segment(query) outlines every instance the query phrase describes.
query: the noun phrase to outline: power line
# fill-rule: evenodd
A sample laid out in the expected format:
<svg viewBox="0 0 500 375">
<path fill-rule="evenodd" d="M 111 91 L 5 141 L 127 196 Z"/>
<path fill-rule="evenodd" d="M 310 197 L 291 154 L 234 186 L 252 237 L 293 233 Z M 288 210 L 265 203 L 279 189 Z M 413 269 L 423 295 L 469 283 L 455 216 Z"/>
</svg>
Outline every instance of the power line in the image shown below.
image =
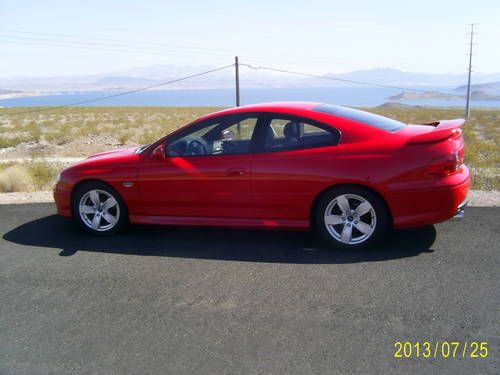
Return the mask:
<svg viewBox="0 0 500 375">
<path fill-rule="evenodd" d="M 333 77 L 302 72 L 292 71 L 283 69 L 261 66 L 254 66 L 244 63 L 238 64 L 254 70 L 264 70 L 297 75 L 315 78 L 336 81 L 346 83 L 363 85 L 377 87 L 394 89 L 426 93 L 438 93 L 440 92 L 430 90 L 418 89 L 389 85 L 372 82 L 362 81 L 340 78 Z M 447 96 L 447 93 L 440 93 Z"/>
<path fill-rule="evenodd" d="M 25 31 L 9 29 L 0 29 L 0 32 L 34 35 L 46 36 L 50 36 L 69 39 L 91 40 L 102 41 L 118 43 L 123 44 L 131 44 L 148 45 L 156 47 L 159 46 L 179 48 L 188 49 L 200 50 L 217 51 L 229 53 L 232 53 L 232 51 L 227 49 L 213 48 L 195 46 L 191 46 L 178 44 L 171 44 L 156 42 L 126 40 L 122 39 L 102 38 L 100 37 L 82 36 L 67 34 L 51 33 L 41 32 Z"/>
<path fill-rule="evenodd" d="M 218 56 L 219 55 L 205 54 L 200 54 L 193 51 L 183 51 L 173 52 L 167 51 L 163 53 L 161 49 L 157 50 L 149 50 L 129 49 L 117 47 L 95 46 L 81 46 L 55 43 L 51 42 L 46 43 L 42 43 L 31 41 L 16 41 L 1 39 L 5 37 L 0 34 L 0 44 L 4 44 L 6 43 L 18 45 L 25 45 L 39 47 L 58 47 L 74 49 L 86 51 L 90 50 L 95 51 L 102 51 L 106 53 L 124 53 L 136 55 L 139 53 L 146 55 L 157 56 L 166 58 L 176 56 L 186 57 L 187 56 L 192 58 L 194 56 L 198 58 L 201 57 L 211 57 L 222 58 L 229 57 L 230 54 Z"/>
<path fill-rule="evenodd" d="M 61 105 L 27 111 L 17 112 L 8 115 L 16 115 L 48 111 L 53 110 L 74 106 L 96 102 L 131 94 L 162 86 L 186 80 L 200 76 L 212 73 L 229 68 L 234 66 L 234 64 L 230 64 L 228 65 L 216 68 L 188 76 L 164 82 L 140 88 L 109 95 L 91 99 Z"/>
<path fill-rule="evenodd" d="M 171 55 L 181 56 L 185 55 L 190 56 L 194 55 L 198 56 L 227 57 L 233 55 L 233 52 L 226 50 L 181 46 L 177 47 L 185 50 L 166 49 L 170 45 L 162 44 L 157 44 L 145 42 L 144 46 L 135 46 L 142 43 L 138 42 L 131 42 L 132 46 L 122 43 L 116 43 L 89 41 L 84 38 L 78 38 L 81 40 L 60 39 L 0 34 L 0 41 L 4 43 L 61 47 L 65 48 L 93 50 L 103 50 L 107 52 L 124 52 L 135 53 L 140 52 L 155 55 L 165 56 L 164 51 Z M 251 58 L 254 62 L 256 56 L 258 60 L 270 58 L 277 61 L 286 61 L 309 62 L 339 64 L 344 64 L 353 62 L 355 60 L 339 59 L 331 59 L 318 57 L 300 56 L 285 54 L 268 53 L 259 51 L 260 52 L 253 52 Z M 45 35 L 48 33 L 28 33 L 31 34 L 37 34 Z M 63 35 L 61 34 L 48 34 L 51 35 Z M 90 38 L 93 39 L 100 40 L 100 38 Z M 250 55 L 244 54 L 245 57 Z M 200 51 L 195 50 L 200 48 Z"/>
<path fill-rule="evenodd" d="M 88 46 L 136 49 L 151 51 L 154 46 L 154 51 L 158 52 L 157 47 L 166 48 L 177 48 L 194 51 L 186 51 L 180 53 L 193 53 L 203 51 L 210 52 L 210 54 L 219 54 L 219 56 L 226 56 L 233 55 L 234 51 L 229 49 L 214 48 L 195 46 L 190 46 L 182 44 L 171 44 L 156 42 L 118 39 L 86 36 L 82 36 L 71 34 L 51 33 L 9 29 L 0 28 L 0 32 L 13 34 L 32 35 L 46 37 L 55 37 L 60 39 L 55 39 L 27 37 L 8 35 L 0 35 L 0 37 L 21 40 L 26 40 L 56 43 L 74 44 Z M 265 52 L 266 51 L 253 51 L 251 55 L 266 58 L 270 57 L 272 58 L 301 61 L 306 61 L 322 63 L 347 63 L 352 62 L 355 60 L 341 59 L 330 59 L 326 58 Z M 371 60 L 372 63 L 386 63 L 388 62 L 377 61 Z M 74 47 L 72 46 L 62 45 L 58 44 L 57 46 L 64 47 Z M 399 64 L 407 65 L 407 62 L 396 62 Z M 121 51 L 116 48 L 115 51 Z M 244 53 L 243 56 L 248 56 Z M 99 43 L 98 41 L 104 41 Z"/>
<path fill-rule="evenodd" d="M 167 52 L 171 55 L 193 55 L 200 56 L 200 52 L 194 51 L 176 51 L 157 48 L 152 48 L 131 46 L 111 44 L 103 43 L 79 41 L 63 40 L 44 38 L 39 38 L 4 35 L 0 35 L 0 38 L 12 39 L 19 42 L 19 44 L 30 44 L 47 45 L 61 47 L 93 49 L 103 49 L 114 52 L 118 51 L 130 52 L 135 53 L 140 52 L 154 54 L 159 54 L 163 51 Z M 203 53 L 203 55 L 212 56 L 228 56 L 231 54 L 214 51 L 207 51 Z M 13 41 L 7 40 L 8 43 Z"/>
</svg>

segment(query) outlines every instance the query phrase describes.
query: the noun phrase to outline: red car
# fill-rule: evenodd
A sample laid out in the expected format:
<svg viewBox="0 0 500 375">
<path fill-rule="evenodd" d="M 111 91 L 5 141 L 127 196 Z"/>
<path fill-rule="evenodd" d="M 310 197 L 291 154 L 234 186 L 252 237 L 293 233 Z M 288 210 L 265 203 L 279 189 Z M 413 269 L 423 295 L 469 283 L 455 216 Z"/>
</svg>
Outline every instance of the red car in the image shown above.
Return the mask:
<svg viewBox="0 0 500 375">
<path fill-rule="evenodd" d="M 260 228 L 314 229 L 333 245 L 353 249 L 368 246 L 381 239 L 390 229 L 434 224 L 462 214 L 470 182 L 469 169 L 463 164 L 464 146 L 461 128 L 464 120 L 448 120 L 419 125 L 409 125 L 381 116 L 350 108 L 316 103 L 296 102 L 261 104 L 228 109 L 205 116 L 149 145 L 103 153 L 92 156 L 62 172 L 56 185 L 54 194 L 58 212 L 67 217 L 73 217 L 87 231 L 96 234 L 114 233 L 128 223 L 199 226 L 203 225 Z"/>
</svg>

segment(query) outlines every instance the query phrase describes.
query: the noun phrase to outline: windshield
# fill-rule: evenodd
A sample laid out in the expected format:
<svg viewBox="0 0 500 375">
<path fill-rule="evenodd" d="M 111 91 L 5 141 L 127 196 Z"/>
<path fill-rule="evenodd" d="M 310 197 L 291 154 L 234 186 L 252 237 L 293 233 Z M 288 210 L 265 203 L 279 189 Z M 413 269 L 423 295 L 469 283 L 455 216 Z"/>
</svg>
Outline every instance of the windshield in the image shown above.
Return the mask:
<svg viewBox="0 0 500 375">
<path fill-rule="evenodd" d="M 313 111 L 326 113 L 337 116 L 360 122 L 381 129 L 391 132 L 397 131 L 406 126 L 404 123 L 379 115 L 347 107 L 326 104 L 322 104 L 313 108 Z"/>
</svg>

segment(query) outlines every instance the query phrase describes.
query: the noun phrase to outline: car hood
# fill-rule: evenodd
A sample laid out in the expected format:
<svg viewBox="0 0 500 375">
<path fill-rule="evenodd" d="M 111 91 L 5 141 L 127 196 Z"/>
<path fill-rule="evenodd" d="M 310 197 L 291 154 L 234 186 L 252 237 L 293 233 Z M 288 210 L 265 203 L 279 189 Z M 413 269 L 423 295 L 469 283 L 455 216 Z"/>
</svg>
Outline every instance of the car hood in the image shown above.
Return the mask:
<svg viewBox="0 0 500 375">
<path fill-rule="evenodd" d="M 109 165 L 121 165 L 133 163 L 137 162 L 140 156 L 136 153 L 137 147 L 131 147 L 129 148 L 119 149 L 100 153 L 90 156 L 76 164 L 75 166 L 102 165 L 104 164 Z"/>
<path fill-rule="evenodd" d="M 126 148 L 108 151 L 103 152 L 92 155 L 87 158 L 87 159 L 104 158 L 112 157 L 129 155 L 134 154 L 137 149 L 137 147 L 128 147 L 130 148 Z"/>
</svg>

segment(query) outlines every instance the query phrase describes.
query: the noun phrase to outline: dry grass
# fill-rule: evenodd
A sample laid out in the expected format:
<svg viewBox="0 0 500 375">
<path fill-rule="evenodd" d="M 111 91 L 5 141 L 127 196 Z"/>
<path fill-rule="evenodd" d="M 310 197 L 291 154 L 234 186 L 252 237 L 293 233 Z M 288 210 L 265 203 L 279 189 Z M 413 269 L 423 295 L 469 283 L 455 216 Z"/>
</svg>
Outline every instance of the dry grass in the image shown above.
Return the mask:
<svg viewBox="0 0 500 375">
<path fill-rule="evenodd" d="M 55 180 L 57 175 L 64 167 L 64 165 L 60 163 L 50 163 L 41 161 L 31 162 L 15 163 L 6 163 L 0 164 L 0 192 L 15 192 L 22 191 L 26 192 L 48 190 L 52 189 Z"/>
<path fill-rule="evenodd" d="M 213 107 L 74 107 L 35 113 L 15 114 L 24 110 L 20 108 L 0 108 L 0 153 L 0 158 L 37 157 L 82 157 L 98 152 L 121 147 L 149 143 L 203 115 L 221 109 Z M 500 189 L 500 153 L 497 146 L 500 142 L 500 110 L 481 109 L 472 111 L 472 117 L 463 129 L 466 143 L 466 162 L 471 168 L 473 175 L 473 188 L 489 190 Z M 407 123 L 421 123 L 442 119 L 459 118 L 463 116 L 463 109 L 422 107 L 367 108 L 367 110 L 400 120 Z M 55 177 L 61 165 L 46 165 L 29 163 L 22 166 L 32 177 L 35 189 L 50 185 L 51 178 Z"/>
<path fill-rule="evenodd" d="M 0 109 L 0 148 L 13 147 L 23 144 L 56 146 L 52 150 L 48 150 L 39 155 L 50 156 L 55 156 L 50 152 L 60 150 L 63 146 L 72 145 L 79 142 L 83 144 L 90 143 L 101 144 L 104 150 L 109 148 L 110 143 L 117 146 L 149 143 L 203 115 L 214 111 L 219 108 L 207 107 L 91 107 L 86 108 L 76 107 L 36 113 L 14 114 L 23 110 L 19 108 L 8 108 Z M 103 138 L 107 142 L 100 142 Z"/>
<path fill-rule="evenodd" d="M 0 192 L 34 191 L 34 186 L 32 178 L 29 172 L 23 166 L 17 165 L 13 165 L 6 168 L 0 172 Z"/>
</svg>

